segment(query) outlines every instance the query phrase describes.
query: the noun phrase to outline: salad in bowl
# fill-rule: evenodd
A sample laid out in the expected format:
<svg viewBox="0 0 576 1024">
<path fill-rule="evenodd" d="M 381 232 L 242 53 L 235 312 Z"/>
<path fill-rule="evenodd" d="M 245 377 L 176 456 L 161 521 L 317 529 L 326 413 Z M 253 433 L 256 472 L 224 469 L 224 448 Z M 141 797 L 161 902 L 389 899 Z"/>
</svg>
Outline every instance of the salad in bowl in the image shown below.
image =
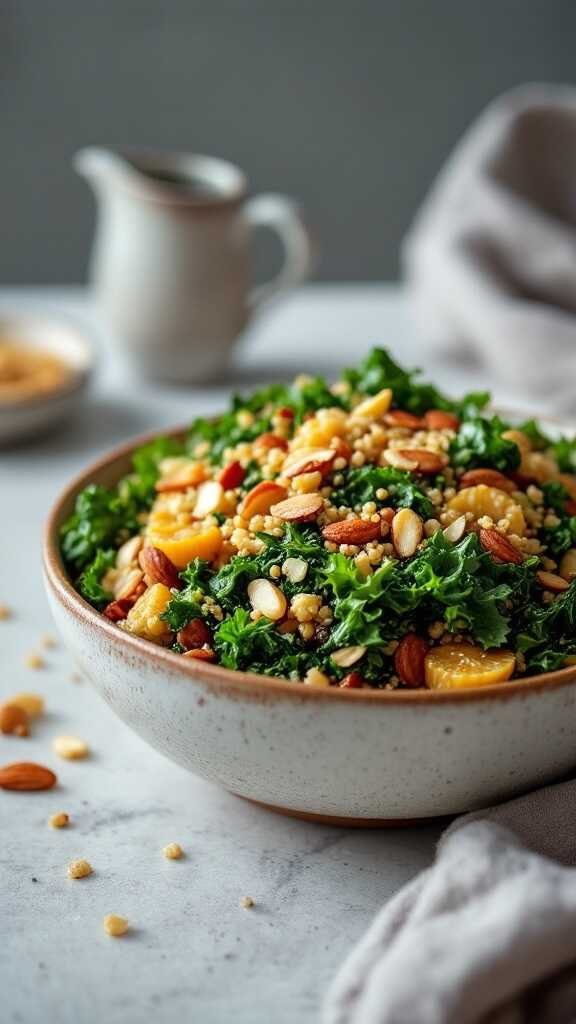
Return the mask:
<svg viewBox="0 0 576 1024">
<path fill-rule="evenodd" d="M 358 368 L 347 370 L 335 384 L 302 375 L 291 386 L 273 385 L 246 398 L 234 397 L 230 410 L 216 419 L 196 419 L 184 435 L 157 438 L 134 452 L 131 471 L 111 487 L 92 482 L 77 495 L 73 512 L 60 527 L 63 563 L 78 592 L 119 630 L 194 661 L 292 681 L 295 687 L 398 690 L 423 688 L 438 690 L 480 687 L 557 670 L 576 661 L 576 439 L 548 437 L 533 419 L 515 426 L 488 409 L 489 395 L 475 392 L 455 401 L 396 364 L 385 350 L 376 347 Z"/>
</svg>

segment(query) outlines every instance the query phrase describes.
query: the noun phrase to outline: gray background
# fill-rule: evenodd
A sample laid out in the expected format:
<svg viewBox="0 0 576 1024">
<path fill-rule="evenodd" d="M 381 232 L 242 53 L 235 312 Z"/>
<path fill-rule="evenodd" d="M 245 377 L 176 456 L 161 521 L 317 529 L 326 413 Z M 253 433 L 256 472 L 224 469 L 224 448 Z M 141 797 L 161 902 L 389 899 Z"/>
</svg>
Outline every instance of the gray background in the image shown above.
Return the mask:
<svg viewBox="0 0 576 1024">
<path fill-rule="evenodd" d="M 576 3 L 572 0 L 381 0 L 285 2 L 281 0 L 23 0 L 0 1 L 0 121 L 2 137 L 0 168 L 0 283 L 80 281 L 84 277 L 94 213 L 88 189 L 71 171 L 70 156 L 80 145 L 95 142 L 171 147 L 214 153 L 236 161 L 248 172 L 253 190 L 282 190 L 301 198 L 322 244 L 319 277 L 333 280 L 390 278 L 397 274 L 398 244 L 433 176 L 466 125 L 491 97 L 510 86 L 529 80 L 571 81 L 575 76 Z"/>
</svg>

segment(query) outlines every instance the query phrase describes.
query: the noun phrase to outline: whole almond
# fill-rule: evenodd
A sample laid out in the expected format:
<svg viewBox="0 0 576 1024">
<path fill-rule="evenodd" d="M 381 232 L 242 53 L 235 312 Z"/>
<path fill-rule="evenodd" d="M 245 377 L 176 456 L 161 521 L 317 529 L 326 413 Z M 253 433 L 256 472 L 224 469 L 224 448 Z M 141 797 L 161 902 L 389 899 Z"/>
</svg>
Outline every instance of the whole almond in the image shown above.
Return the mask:
<svg viewBox="0 0 576 1024">
<path fill-rule="evenodd" d="M 387 426 L 408 429 L 414 431 L 422 428 L 425 425 L 423 419 L 403 410 L 393 410 L 385 415 L 384 420 Z"/>
<path fill-rule="evenodd" d="M 388 449 L 383 452 L 383 457 L 387 464 L 402 471 L 409 472 L 415 472 L 417 468 L 417 463 L 407 457 L 397 449 Z"/>
<path fill-rule="evenodd" d="M 324 449 L 316 448 L 302 450 L 295 452 L 293 458 L 287 458 L 284 463 L 282 470 L 282 475 L 289 479 L 302 474 L 318 471 L 324 473 L 329 470 L 336 457 L 336 450 L 329 448 Z"/>
<path fill-rule="evenodd" d="M 272 481 L 262 481 L 257 484 L 247 493 L 239 507 L 237 512 L 249 521 L 253 516 L 266 514 L 271 510 L 271 506 L 275 503 L 281 502 L 287 495 L 287 488 Z"/>
<path fill-rule="evenodd" d="M 412 509 L 402 508 L 395 514 L 391 527 L 393 544 L 398 555 L 403 558 L 411 557 L 415 552 L 423 536 L 423 523 L 421 519 Z"/>
<path fill-rule="evenodd" d="M 482 484 L 510 493 L 518 490 L 518 485 L 499 471 L 489 468 L 477 468 L 465 472 L 459 479 L 459 488 L 465 488 L 475 486 Z"/>
<path fill-rule="evenodd" d="M 356 518 L 343 520 L 323 527 L 322 532 L 324 539 L 337 544 L 361 545 L 381 537 L 381 525 L 367 520 Z"/>
<path fill-rule="evenodd" d="M 395 652 L 394 659 L 395 669 L 397 674 L 404 685 L 410 688 L 423 686 L 425 681 L 425 659 L 429 649 L 429 644 L 422 638 L 413 633 L 408 633 L 401 640 Z"/>
<path fill-rule="evenodd" d="M 447 458 L 443 455 L 423 449 L 396 449 L 397 453 L 402 457 L 408 461 L 415 464 L 417 472 L 426 475 L 434 475 L 441 472 L 447 463 Z"/>
<path fill-rule="evenodd" d="M 460 425 L 460 420 L 455 414 L 441 410 L 429 410 L 424 417 L 425 426 L 430 430 L 438 430 L 449 429 L 457 431 Z"/>
<path fill-rule="evenodd" d="M 323 508 L 324 501 L 321 495 L 317 493 L 308 493 L 294 496 L 271 506 L 270 511 L 271 515 L 278 517 L 284 521 L 295 522 L 303 522 L 313 520 Z"/>
<path fill-rule="evenodd" d="M 46 790 L 51 788 L 57 783 L 57 777 L 51 770 L 43 766 L 30 762 L 23 762 L 10 764 L 0 768 L 0 787 L 7 790 L 24 791 Z"/>
<path fill-rule="evenodd" d="M 160 583 L 171 589 L 181 589 L 182 583 L 179 577 L 177 568 L 164 552 L 158 548 L 151 546 L 144 546 L 139 555 L 139 563 L 144 573 L 149 580 L 151 584 Z"/>
<path fill-rule="evenodd" d="M 22 736 L 27 736 L 29 732 L 29 723 L 28 716 L 25 710 L 16 704 L 12 704 L 8 702 L 0 705 L 0 731 L 4 734 L 16 734 Z"/>
<path fill-rule="evenodd" d="M 102 614 L 112 622 L 116 622 L 123 621 L 127 616 L 134 602 L 131 600 L 111 601 L 103 610 Z"/>
<path fill-rule="evenodd" d="M 576 549 L 572 548 L 565 553 L 561 560 L 559 574 L 566 580 L 570 582 L 576 577 Z"/>
<path fill-rule="evenodd" d="M 501 562 L 520 564 L 523 562 L 523 555 L 507 538 L 491 527 L 490 529 L 480 529 L 479 534 L 479 539 L 482 547 Z"/>
<path fill-rule="evenodd" d="M 207 624 L 200 618 L 194 618 L 177 633 L 177 642 L 188 650 L 197 649 L 210 644 L 212 640 L 211 632 Z"/>
<path fill-rule="evenodd" d="M 536 575 L 539 582 L 545 589 L 553 593 L 560 593 L 569 589 L 570 583 L 560 575 L 545 571 L 538 571 Z"/>
<path fill-rule="evenodd" d="M 218 477 L 219 482 L 225 490 L 230 490 L 239 486 L 245 477 L 246 471 L 240 462 L 236 460 L 223 468 Z"/>
</svg>

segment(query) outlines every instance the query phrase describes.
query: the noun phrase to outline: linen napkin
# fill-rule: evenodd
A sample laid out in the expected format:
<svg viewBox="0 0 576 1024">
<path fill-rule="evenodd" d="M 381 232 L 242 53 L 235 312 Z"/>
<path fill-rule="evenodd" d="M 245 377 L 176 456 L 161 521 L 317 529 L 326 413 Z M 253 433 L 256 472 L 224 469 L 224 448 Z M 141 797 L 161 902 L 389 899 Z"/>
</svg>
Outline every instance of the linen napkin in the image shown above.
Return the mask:
<svg viewBox="0 0 576 1024">
<path fill-rule="evenodd" d="M 576 1021 L 576 779 L 548 787 L 494 808 L 462 816 L 449 827 L 440 840 L 435 863 L 401 890 L 381 911 L 340 970 L 325 1000 L 323 1024 L 518 1024 L 565 1024 Z"/>
<path fill-rule="evenodd" d="M 425 341 L 439 353 L 471 358 L 483 364 L 500 386 L 529 398 L 547 396 L 560 412 L 576 409 L 576 111 L 576 88 L 556 85 L 528 85 L 516 89 L 495 100 L 469 129 L 448 160 L 415 219 L 403 246 L 403 265 L 416 316 Z"/>
</svg>

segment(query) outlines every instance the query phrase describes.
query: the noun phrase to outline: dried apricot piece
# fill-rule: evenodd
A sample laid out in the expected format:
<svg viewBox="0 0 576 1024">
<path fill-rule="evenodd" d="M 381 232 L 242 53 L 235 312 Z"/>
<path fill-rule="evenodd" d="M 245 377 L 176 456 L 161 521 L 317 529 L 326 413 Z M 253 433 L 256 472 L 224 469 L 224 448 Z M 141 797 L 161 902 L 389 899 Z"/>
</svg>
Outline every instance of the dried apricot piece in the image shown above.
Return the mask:
<svg viewBox="0 0 576 1024">
<path fill-rule="evenodd" d="M 461 514 L 471 512 L 476 520 L 488 515 L 495 522 L 505 518 L 510 522 L 510 532 L 523 536 L 527 528 L 523 512 L 519 504 L 512 500 L 509 494 L 497 488 L 483 484 L 479 485 L 462 489 L 447 503 L 447 507 Z"/>
<path fill-rule="evenodd" d="M 446 644 L 432 648 L 427 654 L 425 660 L 425 680 L 428 687 L 434 689 L 452 689 L 487 686 L 507 681 L 512 676 L 515 666 L 515 657 L 512 652 L 503 650 L 483 650 L 479 647 L 469 644 Z"/>
</svg>

